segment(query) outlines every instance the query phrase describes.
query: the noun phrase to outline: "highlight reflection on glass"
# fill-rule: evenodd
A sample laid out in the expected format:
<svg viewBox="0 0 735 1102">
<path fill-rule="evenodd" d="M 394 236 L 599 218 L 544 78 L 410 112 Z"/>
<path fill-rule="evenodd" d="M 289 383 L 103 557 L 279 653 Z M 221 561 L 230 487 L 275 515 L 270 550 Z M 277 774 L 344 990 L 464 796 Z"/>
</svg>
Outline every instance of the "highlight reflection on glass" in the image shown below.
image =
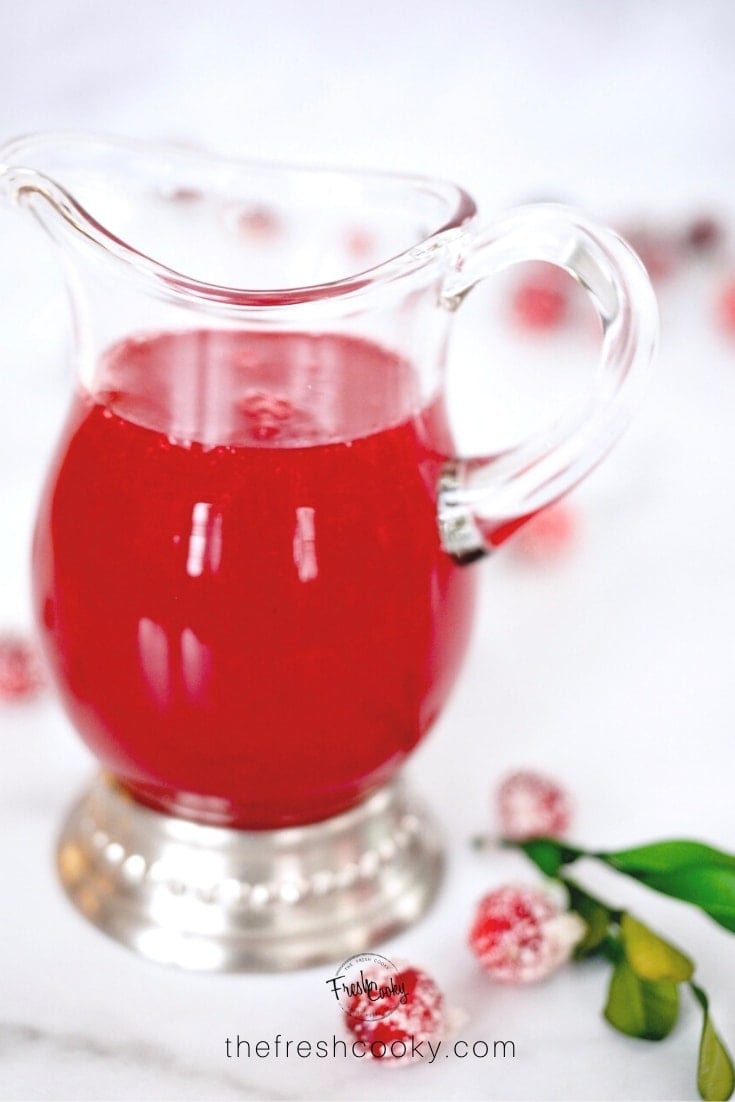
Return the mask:
<svg viewBox="0 0 735 1102">
<path fill-rule="evenodd" d="M 318 576 L 318 567 L 316 551 L 315 520 L 315 512 L 312 507 L 301 506 L 296 508 L 296 525 L 293 542 L 293 555 L 299 579 L 303 582 L 311 581 Z"/>
</svg>

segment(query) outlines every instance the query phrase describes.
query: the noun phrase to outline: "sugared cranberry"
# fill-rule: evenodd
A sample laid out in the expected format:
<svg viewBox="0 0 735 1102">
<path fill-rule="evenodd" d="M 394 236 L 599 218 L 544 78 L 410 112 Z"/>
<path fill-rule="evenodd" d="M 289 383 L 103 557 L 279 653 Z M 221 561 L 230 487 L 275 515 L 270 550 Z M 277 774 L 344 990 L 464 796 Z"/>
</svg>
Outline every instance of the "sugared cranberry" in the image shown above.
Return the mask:
<svg viewBox="0 0 735 1102">
<path fill-rule="evenodd" d="M 0 700 L 12 702 L 30 699 L 38 693 L 45 681 L 43 668 L 36 647 L 32 641 L 16 634 L 8 633 L 0 636 Z"/>
<path fill-rule="evenodd" d="M 548 894 L 536 888 L 510 885 L 502 887 L 488 894 L 479 903 L 469 937 L 469 945 L 485 971 L 496 981 L 511 984 L 533 983 L 548 977 L 568 960 L 574 947 L 584 935 L 586 926 L 579 916 L 571 912 L 562 912 Z"/>
<path fill-rule="evenodd" d="M 413 1054 L 421 1057 L 426 1055 L 426 1042 L 442 1039 L 448 1031 L 444 997 L 434 980 L 422 970 L 412 967 L 406 967 L 395 973 L 376 968 L 366 973 L 367 978 L 377 983 L 378 987 L 387 986 L 400 992 L 398 996 L 392 996 L 386 1008 L 389 1012 L 383 1017 L 375 1017 L 376 1002 L 367 994 L 353 995 L 344 1005 L 346 1026 L 358 1041 L 363 1042 L 365 1056 L 386 1061 L 408 1061 Z M 423 1041 L 423 1049 L 418 1047 Z"/>
<path fill-rule="evenodd" d="M 563 788 L 550 778 L 540 773 L 531 771 L 517 771 L 506 778 L 499 787 L 497 801 L 501 833 L 506 839 L 519 841 L 542 836 L 563 836 L 568 829 L 571 819 L 571 801 Z"/>
</svg>

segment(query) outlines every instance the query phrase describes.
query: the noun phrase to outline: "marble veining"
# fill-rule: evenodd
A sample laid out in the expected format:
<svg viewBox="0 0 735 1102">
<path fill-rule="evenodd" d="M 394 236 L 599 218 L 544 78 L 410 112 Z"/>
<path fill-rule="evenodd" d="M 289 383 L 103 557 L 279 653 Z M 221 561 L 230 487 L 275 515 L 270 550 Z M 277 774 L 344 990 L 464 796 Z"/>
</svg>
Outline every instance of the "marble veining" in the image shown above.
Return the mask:
<svg viewBox="0 0 735 1102">
<path fill-rule="evenodd" d="M 267 1098 L 269 1102 L 278 1102 L 291 1096 L 271 1089 L 264 1095 L 263 1087 L 250 1084 L 238 1075 L 224 1070 L 218 1072 L 206 1071 L 192 1064 L 182 1055 L 142 1040 L 104 1041 L 90 1034 L 47 1030 L 27 1023 L 0 1021 L 0 1058 L 5 1062 L 11 1055 L 15 1061 L 25 1061 L 27 1055 L 29 1068 L 35 1065 L 42 1059 L 52 1063 L 62 1059 L 87 1062 L 102 1061 L 110 1068 L 131 1066 L 150 1075 L 152 1080 L 159 1077 L 165 1079 L 168 1091 L 174 1089 L 177 1082 L 186 1083 L 187 1089 L 194 1088 L 201 1091 L 201 1097 L 222 1099 L 241 1098 L 257 1100 Z M 30 1076 L 26 1088 L 32 1089 Z"/>
</svg>

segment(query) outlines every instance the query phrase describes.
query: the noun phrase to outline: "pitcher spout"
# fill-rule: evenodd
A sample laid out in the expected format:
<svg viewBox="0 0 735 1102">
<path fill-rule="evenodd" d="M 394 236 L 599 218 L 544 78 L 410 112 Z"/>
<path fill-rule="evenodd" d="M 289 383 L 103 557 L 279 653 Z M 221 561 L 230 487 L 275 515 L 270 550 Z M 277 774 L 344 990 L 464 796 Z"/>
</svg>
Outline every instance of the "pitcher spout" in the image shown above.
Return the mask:
<svg viewBox="0 0 735 1102">
<path fill-rule="evenodd" d="M 70 199 L 48 173 L 53 161 L 45 154 L 43 139 L 30 136 L 15 139 L 0 148 L 0 198 L 12 205 L 16 205 L 32 195 L 39 195 L 55 205 L 62 197 Z"/>
</svg>

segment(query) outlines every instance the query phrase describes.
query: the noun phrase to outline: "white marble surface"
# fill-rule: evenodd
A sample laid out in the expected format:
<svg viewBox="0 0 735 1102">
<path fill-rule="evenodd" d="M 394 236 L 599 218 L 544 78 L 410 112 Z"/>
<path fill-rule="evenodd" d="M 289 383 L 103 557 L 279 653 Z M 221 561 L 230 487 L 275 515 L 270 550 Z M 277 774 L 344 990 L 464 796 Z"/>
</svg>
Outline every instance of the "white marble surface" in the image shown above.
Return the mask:
<svg viewBox="0 0 735 1102">
<path fill-rule="evenodd" d="M 471 655 L 452 703 L 415 761 L 411 773 L 445 823 L 449 864 L 446 886 L 430 917 L 385 948 L 426 967 L 469 1018 L 466 1037 L 515 1040 L 515 1061 L 445 1060 L 399 1072 L 346 1060 L 227 1060 L 225 1037 L 330 1039 L 341 1025 L 325 991 L 325 968 L 284 977 L 195 977 L 148 965 L 87 927 L 67 906 L 55 881 L 51 855 L 61 816 L 93 765 L 53 701 L 0 710 L 0 1097 L 5 1099 L 466 1098 L 629 1100 L 693 1098 L 698 1016 L 687 1002 L 673 1037 L 658 1045 L 614 1035 L 600 1016 L 606 980 L 601 964 L 569 969 L 538 988 L 494 988 L 477 970 L 463 943 L 473 903 L 489 886 L 533 874 L 517 856 L 470 853 L 466 839 L 488 824 L 490 788 L 507 769 L 526 763 L 559 774 L 577 796 L 576 836 L 587 844 L 610 847 L 665 836 L 697 836 L 733 850 L 735 544 L 735 345 L 710 322 L 717 272 L 710 266 L 682 273 L 662 289 L 663 338 L 659 366 L 637 423 L 604 467 L 575 496 L 580 536 L 566 555 L 534 566 L 509 550 L 484 566 L 483 602 Z M 86 0 L 38 1 L 0 9 L 4 88 L 0 119 L 3 133 L 64 126 L 189 139 L 253 155 L 368 164 L 442 174 L 461 179 L 487 207 L 540 193 L 564 195 L 598 211 L 667 214 L 726 198 L 732 177 L 733 79 L 729 58 L 735 15 L 729 3 L 545 3 L 371 4 L 129 3 L 115 7 Z M 38 238 L 3 215 L 2 336 L 2 621 L 22 622 L 27 613 L 21 565 L 36 486 L 66 387 L 53 351 L 65 308 Z M 598 881 L 612 898 L 631 905 L 695 955 L 721 1031 L 735 1049 L 735 941 L 697 913 L 611 878 Z"/>
</svg>

